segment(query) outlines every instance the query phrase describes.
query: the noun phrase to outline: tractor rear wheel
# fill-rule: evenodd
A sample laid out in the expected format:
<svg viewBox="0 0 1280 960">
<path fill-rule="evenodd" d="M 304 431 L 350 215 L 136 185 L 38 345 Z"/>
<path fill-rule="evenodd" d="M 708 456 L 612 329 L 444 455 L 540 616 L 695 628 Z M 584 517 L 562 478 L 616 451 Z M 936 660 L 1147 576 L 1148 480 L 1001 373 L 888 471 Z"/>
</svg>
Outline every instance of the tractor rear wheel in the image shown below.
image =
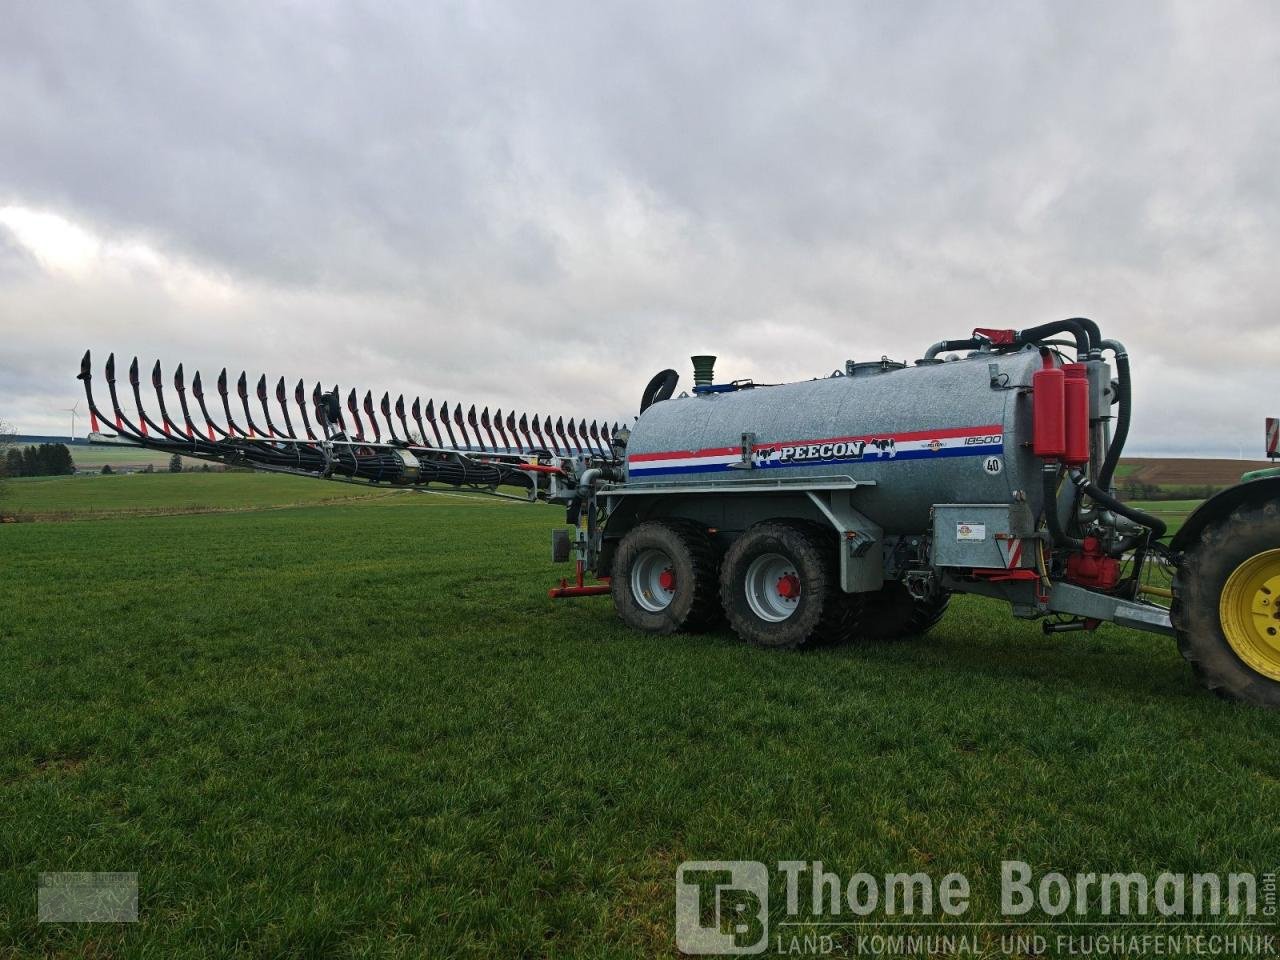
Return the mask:
<svg viewBox="0 0 1280 960">
<path fill-rule="evenodd" d="M 1181 652 L 1205 686 L 1223 696 L 1280 709 L 1280 506 L 1273 502 L 1258 506 L 1244 506 L 1206 526 L 1197 542 L 1185 552 L 1174 582 L 1171 614 Z"/>
<path fill-rule="evenodd" d="M 845 638 L 849 633 L 856 601 L 841 591 L 836 574 L 835 537 L 812 525 L 767 520 L 750 528 L 729 547 L 720 569 L 720 598 L 731 627 L 741 638 L 759 647 L 793 649 Z"/>
<path fill-rule="evenodd" d="M 923 634 L 941 620 L 949 604 L 950 594 L 944 591 L 923 599 L 914 598 L 901 582 L 885 583 L 881 590 L 861 595 L 863 604 L 855 639 L 876 641 L 895 640 Z"/>
<path fill-rule="evenodd" d="M 720 615 L 716 586 L 717 554 L 707 533 L 692 523 L 680 519 L 643 522 L 627 533 L 617 548 L 611 571 L 611 592 L 618 615 L 629 626 L 652 633 L 669 634 L 679 631 L 703 629 L 715 623 Z"/>
</svg>

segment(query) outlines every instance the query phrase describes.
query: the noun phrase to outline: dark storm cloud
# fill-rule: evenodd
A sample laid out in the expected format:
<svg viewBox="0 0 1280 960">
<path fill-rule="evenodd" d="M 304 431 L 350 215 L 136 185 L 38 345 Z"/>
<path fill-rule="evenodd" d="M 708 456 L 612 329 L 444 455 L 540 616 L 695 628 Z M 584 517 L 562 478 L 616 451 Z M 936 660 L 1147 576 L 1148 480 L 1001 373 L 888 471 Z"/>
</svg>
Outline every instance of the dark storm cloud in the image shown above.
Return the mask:
<svg viewBox="0 0 1280 960">
<path fill-rule="evenodd" d="M 1274 172 L 1280 165 L 1280 15 L 1269 5 L 916 3 L 898 4 L 12 4 L 0 35 L 0 205 L 55 213 L 103 241 L 92 268 L 61 271 L 0 239 L 0 321 L 10 348 L 0 366 L 0 414 L 34 430 L 68 392 L 67 372 L 87 344 L 476 399 L 623 416 L 650 372 L 704 350 L 721 354 L 724 374 L 770 380 L 823 374 L 851 357 L 916 356 L 928 342 L 982 325 L 1018 326 L 1084 312 L 1130 345 L 1140 386 L 1134 447 L 1227 452 L 1257 445 L 1258 419 L 1271 409 L 1280 213 Z"/>
</svg>

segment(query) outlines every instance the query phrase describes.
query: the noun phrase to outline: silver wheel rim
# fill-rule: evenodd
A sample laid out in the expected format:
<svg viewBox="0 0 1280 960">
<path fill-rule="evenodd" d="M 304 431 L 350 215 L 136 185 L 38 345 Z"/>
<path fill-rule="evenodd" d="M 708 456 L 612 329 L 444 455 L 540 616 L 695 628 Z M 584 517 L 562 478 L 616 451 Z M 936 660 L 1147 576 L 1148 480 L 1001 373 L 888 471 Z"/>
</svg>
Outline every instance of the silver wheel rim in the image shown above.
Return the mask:
<svg viewBox="0 0 1280 960">
<path fill-rule="evenodd" d="M 746 600 L 753 613 L 762 620 L 775 623 L 784 621 L 791 617 L 797 608 L 802 592 L 801 583 L 793 561 L 778 553 L 767 553 L 756 558 L 748 565 L 744 578 Z"/>
<path fill-rule="evenodd" d="M 659 613 L 665 610 L 675 597 L 676 587 L 672 560 L 664 551 L 654 548 L 642 550 L 631 567 L 630 581 L 631 591 L 638 605 L 647 612 Z"/>
</svg>

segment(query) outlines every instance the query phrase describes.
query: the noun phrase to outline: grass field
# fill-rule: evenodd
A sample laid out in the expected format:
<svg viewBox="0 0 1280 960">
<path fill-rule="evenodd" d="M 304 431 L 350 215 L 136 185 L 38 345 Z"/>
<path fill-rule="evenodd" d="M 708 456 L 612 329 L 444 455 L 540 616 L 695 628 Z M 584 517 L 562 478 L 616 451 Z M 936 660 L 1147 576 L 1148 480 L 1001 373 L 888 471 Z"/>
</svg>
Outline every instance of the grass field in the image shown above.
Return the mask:
<svg viewBox="0 0 1280 960">
<path fill-rule="evenodd" d="M 109 493 L 119 518 L 0 526 L 0 703 L 6 705 L 0 731 L 0 956 L 408 956 L 653 956 L 673 953 L 673 871 L 685 859 L 819 860 L 836 872 L 963 871 L 975 884 L 967 921 L 997 920 L 1000 859 L 1065 871 L 1267 871 L 1280 862 L 1280 716 L 1220 702 L 1200 690 L 1168 640 L 1111 627 L 1049 639 L 996 604 L 962 597 L 928 638 L 785 655 L 750 649 L 725 632 L 660 639 L 625 631 L 605 600 L 549 601 L 548 529 L 564 516 L 555 508 L 401 493 L 342 503 L 163 517 L 129 515 L 162 499 L 175 504 L 282 506 L 347 487 L 250 475 L 34 480 L 7 488 L 30 512 L 100 514 Z M 36 924 L 36 874 L 56 870 L 138 871 L 141 922 L 127 925 Z M 979 928 L 994 953 L 998 932 L 1031 932 L 1031 928 Z"/>
<path fill-rule="evenodd" d="M 259 509 L 396 496 L 394 492 L 335 482 L 323 483 L 308 479 L 260 473 L 191 473 L 179 474 L 157 473 L 126 475 L 21 478 L 9 481 L 0 504 L 0 513 L 12 514 L 21 519 L 81 519 L 143 515 L 224 511 L 236 509 Z"/>
</svg>

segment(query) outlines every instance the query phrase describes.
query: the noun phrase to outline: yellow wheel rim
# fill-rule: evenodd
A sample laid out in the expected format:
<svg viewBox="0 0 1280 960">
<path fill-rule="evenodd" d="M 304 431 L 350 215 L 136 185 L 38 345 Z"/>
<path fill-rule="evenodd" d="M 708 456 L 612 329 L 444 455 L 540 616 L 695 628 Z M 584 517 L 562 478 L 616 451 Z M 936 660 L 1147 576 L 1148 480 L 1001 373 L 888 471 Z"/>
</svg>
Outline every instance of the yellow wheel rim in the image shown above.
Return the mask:
<svg viewBox="0 0 1280 960">
<path fill-rule="evenodd" d="M 1220 618 L 1226 639 L 1236 654 L 1252 669 L 1274 680 L 1280 680 L 1280 549 L 1272 549 L 1257 554 L 1240 564 L 1227 579 L 1220 598 Z"/>
</svg>

